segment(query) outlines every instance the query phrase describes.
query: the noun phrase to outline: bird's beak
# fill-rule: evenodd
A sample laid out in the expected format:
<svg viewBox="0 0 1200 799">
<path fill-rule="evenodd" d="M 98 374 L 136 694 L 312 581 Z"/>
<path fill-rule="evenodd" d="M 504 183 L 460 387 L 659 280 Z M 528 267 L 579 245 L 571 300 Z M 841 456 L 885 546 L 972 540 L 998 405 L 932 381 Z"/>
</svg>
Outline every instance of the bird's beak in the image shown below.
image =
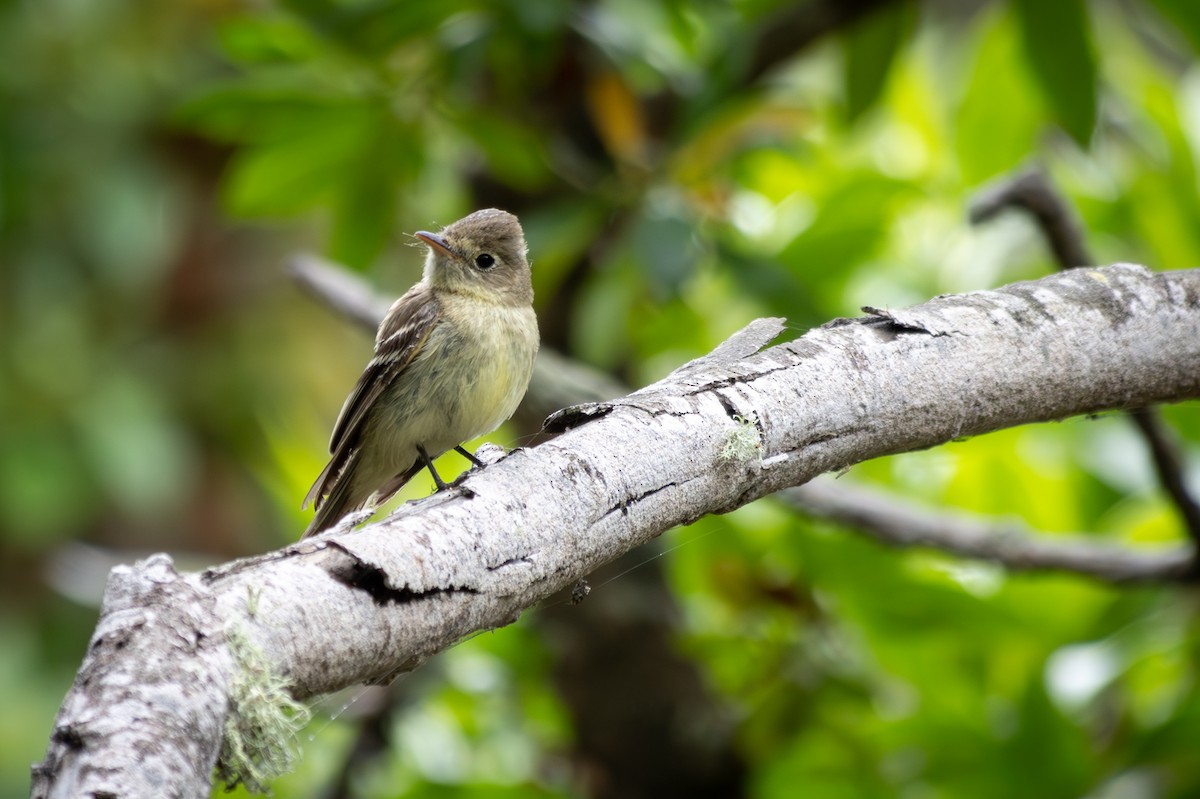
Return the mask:
<svg viewBox="0 0 1200 799">
<path fill-rule="evenodd" d="M 425 231 L 416 231 L 415 236 L 420 239 L 435 251 L 440 251 L 446 255 L 453 256 L 455 255 L 444 238 L 436 234 Z"/>
</svg>

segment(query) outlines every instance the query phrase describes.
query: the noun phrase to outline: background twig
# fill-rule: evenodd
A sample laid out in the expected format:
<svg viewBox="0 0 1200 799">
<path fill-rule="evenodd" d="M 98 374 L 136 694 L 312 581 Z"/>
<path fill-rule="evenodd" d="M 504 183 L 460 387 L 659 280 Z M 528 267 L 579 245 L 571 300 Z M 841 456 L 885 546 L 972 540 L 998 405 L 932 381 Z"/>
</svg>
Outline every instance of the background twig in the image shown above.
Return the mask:
<svg viewBox="0 0 1200 799">
<path fill-rule="evenodd" d="M 849 485 L 834 485 L 830 478 L 822 477 L 803 486 L 782 491 L 779 496 L 785 502 L 807 514 L 851 525 L 879 542 L 898 547 L 924 547 L 967 558 L 988 560 L 1015 571 L 1066 571 L 1117 584 L 1192 579 L 1193 546 L 1176 546 L 1157 551 L 1144 551 L 1095 541 L 1093 536 L 1036 536 L 1014 524 L 987 523 L 967 516 L 924 511 L 874 491 Z"/>
<path fill-rule="evenodd" d="M 972 202 L 968 214 L 972 224 L 982 224 L 991 220 L 1003 212 L 1014 208 L 1030 214 L 1034 219 L 1060 267 L 1064 269 L 1093 265 L 1094 261 L 1086 247 L 1082 227 L 1073 211 L 1062 196 L 1052 186 L 1040 168 L 1032 167 L 983 189 Z"/>
</svg>

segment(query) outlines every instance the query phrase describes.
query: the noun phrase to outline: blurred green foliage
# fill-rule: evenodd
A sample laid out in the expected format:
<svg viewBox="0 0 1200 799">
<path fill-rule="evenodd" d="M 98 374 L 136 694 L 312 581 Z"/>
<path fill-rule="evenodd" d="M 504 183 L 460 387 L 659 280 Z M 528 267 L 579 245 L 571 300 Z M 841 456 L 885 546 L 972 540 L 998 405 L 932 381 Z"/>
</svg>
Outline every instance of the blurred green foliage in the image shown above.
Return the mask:
<svg viewBox="0 0 1200 799">
<path fill-rule="evenodd" d="M 0 235 L 0 566 L 5 600 L 0 604 L 0 795 L 20 793 L 86 644 L 107 560 L 165 548 L 189 566 L 281 545 L 302 529 L 298 502 L 322 463 L 326 430 L 369 351 L 367 339 L 290 288 L 279 265 L 287 252 L 309 247 L 370 275 L 397 294 L 416 277 L 421 255 L 404 234 L 491 204 L 519 212 L 529 237 L 545 342 L 639 386 L 708 349 L 756 315 L 785 315 L 795 333 L 839 315 L 1040 276 L 1054 268 L 1033 227 L 1016 217 L 971 230 L 963 210 L 980 184 L 1037 161 L 1080 209 L 1097 256 L 1169 269 L 1199 264 L 1200 16 L 1193 0 L 789 3 L 772 0 L 409 0 L 106 2 L 51 0 L 0 5 Z M 1175 588 L 1112 588 L 1065 576 L 1020 576 L 935 554 L 890 552 L 825 524 L 812 524 L 767 501 L 672 533 L 666 571 L 683 619 L 676 644 L 736 721 L 733 740 L 752 797 L 1185 797 L 1200 794 L 1199 637 L 1193 595 Z M 554 661 L 534 610 L 514 627 L 475 638 L 403 681 L 388 756 L 352 775 L 356 797 L 576 796 L 587 792 L 568 755 L 578 734 L 549 677 Z M 1137 545 L 1183 537 L 1135 436 L 1119 416 L 1015 430 L 861 465 L 850 475 L 915 499 Z M 301 771 L 276 785 L 277 797 L 314 796 L 339 770 L 353 740 L 354 704 L 334 722 L 314 722 Z M 1167 410 L 1199 475 L 1200 415 L 1192 405 Z M 491 436 L 511 445 L 529 430 Z"/>
</svg>

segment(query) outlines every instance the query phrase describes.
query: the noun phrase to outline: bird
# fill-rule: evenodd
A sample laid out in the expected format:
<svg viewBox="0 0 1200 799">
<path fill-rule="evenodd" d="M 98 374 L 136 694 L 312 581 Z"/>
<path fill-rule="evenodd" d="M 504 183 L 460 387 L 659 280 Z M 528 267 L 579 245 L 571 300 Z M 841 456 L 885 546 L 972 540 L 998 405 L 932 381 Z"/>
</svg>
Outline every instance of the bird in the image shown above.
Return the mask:
<svg viewBox="0 0 1200 799">
<path fill-rule="evenodd" d="M 480 462 L 460 444 L 493 431 L 513 414 L 527 390 L 539 344 L 530 267 L 523 230 L 516 216 L 500 209 L 476 211 L 435 233 L 420 230 L 414 234 L 428 249 L 422 278 L 393 304 L 377 330 L 374 353 L 342 407 L 329 440 L 330 459 L 313 484 L 301 507 L 312 504 L 317 512 L 301 538 L 329 529 L 347 514 L 385 502 L 425 467 L 440 491 L 447 486 L 432 464 L 435 458 L 453 448 L 479 466 Z"/>
</svg>

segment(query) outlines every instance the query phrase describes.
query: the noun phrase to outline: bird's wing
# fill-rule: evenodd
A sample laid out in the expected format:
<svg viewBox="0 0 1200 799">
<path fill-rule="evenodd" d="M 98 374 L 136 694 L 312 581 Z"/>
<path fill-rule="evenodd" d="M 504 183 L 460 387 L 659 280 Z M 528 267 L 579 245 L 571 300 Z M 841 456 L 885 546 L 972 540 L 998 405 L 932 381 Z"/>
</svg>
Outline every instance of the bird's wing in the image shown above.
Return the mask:
<svg viewBox="0 0 1200 799">
<path fill-rule="evenodd" d="M 438 316 L 438 302 L 426 286 L 416 286 L 395 303 L 380 328 L 374 355 L 345 402 L 333 429 L 330 441 L 330 452 L 334 453 L 345 443 L 355 439 L 365 417 L 383 391 L 399 377 L 421 350 Z"/>
<path fill-rule="evenodd" d="M 436 298 L 426 286 L 419 285 L 412 288 L 395 303 L 379 329 L 374 356 L 364 370 L 344 404 L 334 427 L 330 441 L 331 460 L 311 488 L 304 502 L 320 505 L 321 499 L 329 493 L 357 445 L 364 420 L 381 395 L 405 370 L 419 354 L 437 320 L 439 308 Z"/>
</svg>

